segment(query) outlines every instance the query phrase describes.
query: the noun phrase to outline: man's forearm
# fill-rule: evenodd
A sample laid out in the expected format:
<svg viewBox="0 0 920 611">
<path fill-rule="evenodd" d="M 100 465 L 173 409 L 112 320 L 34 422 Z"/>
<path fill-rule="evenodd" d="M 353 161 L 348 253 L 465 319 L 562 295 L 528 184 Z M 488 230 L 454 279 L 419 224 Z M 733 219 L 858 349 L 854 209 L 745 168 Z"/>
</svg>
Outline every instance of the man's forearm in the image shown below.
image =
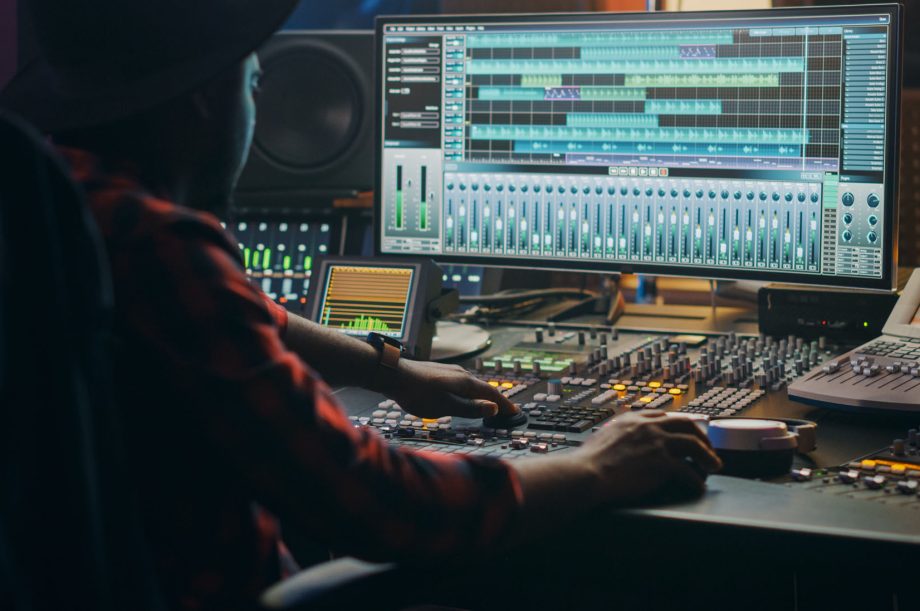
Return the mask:
<svg viewBox="0 0 920 611">
<path fill-rule="evenodd" d="M 364 341 L 318 325 L 291 313 L 283 339 L 288 348 L 299 355 L 303 361 L 319 372 L 327 383 L 334 386 L 367 386 L 373 378 L 378 362 L 378 351 Z"/>
</svg>

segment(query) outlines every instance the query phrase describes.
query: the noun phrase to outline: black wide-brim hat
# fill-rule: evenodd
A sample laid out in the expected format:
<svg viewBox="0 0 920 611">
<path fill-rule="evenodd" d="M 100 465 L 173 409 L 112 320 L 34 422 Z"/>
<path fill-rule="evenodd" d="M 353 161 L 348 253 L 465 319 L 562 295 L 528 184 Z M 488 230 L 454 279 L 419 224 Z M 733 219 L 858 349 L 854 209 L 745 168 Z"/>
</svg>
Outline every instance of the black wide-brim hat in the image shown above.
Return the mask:
<svg viewBox="0 0 920 611">
<path fill-rule="evenodd" d="M 45 132 L 87 128 L 123 119 L 195 90 L 241 61 L 258 47 L 282 25 L 299 0 L 82 0 L 78 1 L 32 0 L 28 3 L 41 56 L 18 73 L 0 95 L 0 105 L 24 117 Z"/>
</svg>

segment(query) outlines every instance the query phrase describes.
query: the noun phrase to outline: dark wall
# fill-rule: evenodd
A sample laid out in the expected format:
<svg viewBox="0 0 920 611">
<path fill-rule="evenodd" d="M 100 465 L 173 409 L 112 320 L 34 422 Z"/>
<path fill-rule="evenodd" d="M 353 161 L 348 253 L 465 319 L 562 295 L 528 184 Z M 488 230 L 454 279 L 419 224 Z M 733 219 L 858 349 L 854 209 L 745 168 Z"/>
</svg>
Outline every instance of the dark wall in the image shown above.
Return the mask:
<svg viewBox="0 0 920 611">
<path fill-rule="evenodd" d="M 18 56 L 17 47 L 18 43 L 17 36 L 17 27 L 16 0 L 0 0 L 0 89 L 4 86 L 16 71 Z"/>
</svg>

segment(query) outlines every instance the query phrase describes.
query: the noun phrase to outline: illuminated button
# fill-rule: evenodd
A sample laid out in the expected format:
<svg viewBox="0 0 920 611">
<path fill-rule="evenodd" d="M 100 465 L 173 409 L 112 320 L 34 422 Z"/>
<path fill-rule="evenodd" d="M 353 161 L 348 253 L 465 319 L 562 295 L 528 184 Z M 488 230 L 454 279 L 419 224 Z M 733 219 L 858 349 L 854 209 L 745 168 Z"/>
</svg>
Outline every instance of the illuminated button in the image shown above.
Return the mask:
<svg viewBox="0 0 920 611">
<path fill-rule="evenodd" d="M 851 224 L 853 221 L 853 215 L 849 213 L 845 213 L 843 217 L 843 222 L 847 225 Z"/>
<path fill-rule="evenodd" d="M 862 460 L 860 464 L 860 469 L 868 471 L 873 471 L 876 469 L 877 465 L 876 461 L 866 459 L 868 460 Z"/>
<path fill-rule="evenodd" d="M 650 403 L 656 399 L 658 397 L 652 396 L 644 396 L 639 399 L 639 401 L 646 404 Z"/>
<path fill-rule="evenodd" d="M 874 208 L 878 207 L 880 204 L 880 199 L 878 195 L 873 193 L 868 196 L 867 201 L 869 207 Z"/>
<path fill-rule="evenodd" d="M 873 244 L 877 242 L 878 237 L 876 233 L 874 232 L 869 232 L 867 236 L 868 241 Z"/>
<path fill-rule="evenodd" d="M 672 388 L 667 391 L 671 395 L 678 396 L 682 394 L 682 391 L 678 388 Z"/>
<path fill-rule="evenodd" d="M 656 389 L 661 387 L 663 383 L 655 381 L 651 381 L 653 382 L 649 382 L 648 386 L 651 388 Z"/>
<path fill-rule="evenodd" d="M 501 385 L 500 384 L 499 382 L 495 380 L 492 380 L 487 383 L 491 386 L 497 388 Z"/>
<path fill-rule="evenodd" d="M 621 392 L 626 391 L 627 387 L 626 385 L 622 384 L 614 384 L 612 388 L 617 391 Z"/>
<path fill-rule="evenodd" d="M 876 215 L 872 215 L 868 217 L 868 221 L 869 225 L 874 227 L 878 224 L 879 220 L 877 216 Z"/>
<path fill-rule="evenodd" d="M 509 382 L 502 382 L 500 386 L 505 389 L 510 389 L 514 387 L 515 386 L 513 383 Z"/>
<path fill-rule="evenodd" d="M 852 232 L 848 230 L 845 230 L 842 234 L 842 239 L 847 242 L 851 241 L 852 237 Z"/>
<path fill-rule="evenodd" d="M 853 194 L 849 192 L 843 194 L 841 200 L 843 205 L 848 207 L 853 205 L 855 202 L 855 198 Z"/>
</svg>

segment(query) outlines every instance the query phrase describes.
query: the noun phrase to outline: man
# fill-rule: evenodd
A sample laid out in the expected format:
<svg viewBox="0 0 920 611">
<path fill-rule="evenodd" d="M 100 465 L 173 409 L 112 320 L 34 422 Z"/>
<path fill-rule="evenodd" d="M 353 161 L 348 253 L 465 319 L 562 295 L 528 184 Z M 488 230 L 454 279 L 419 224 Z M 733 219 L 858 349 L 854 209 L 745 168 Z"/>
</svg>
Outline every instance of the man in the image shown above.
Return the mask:
<svg viewBox="0 0 920 611">
<path fill-rule="evenodd" d="M 214 215 L 224 211 L 252 139 L 259 68 L 252 51 L 289 15 L 294 0 L 198 0 L 194 2 L 98 0 L 75 3 L 33 0 L 31 9 L 44 58 L 18 77 L 4 95 L 3 102 L 51 133 L 85 192 L 106 244 L 116 298 L 117 390 L 149 539 L 165 594 L 174 607 L 190 609 L 250 608 L 260 591 L 290 571 L 273 515 L 338 551 L 375 559 L 432 559 L 499 548 L 522 539 L 529 529 L 563 522 L 603 505 L 634 503 L 669 484 L 702 491 L 700 468 L 711 471 L 720 465 L 705 439 L 689 421 L 653 416 L 628 418 L 603 430 L 578 451 L 512 466 L 501 461 L 416 453 L 393 449 L 371 431 L 353 428 L 317 373 L 329 384 L 367 385 L 398 401 L 407 410 L 423 416 L 508 414 L 517 409 L 495 390 L 456 367 L 400 360 L 397 372 L 387 374 L 375 347 L 320 328 L 275 306 L 247 282 L 237 249 Z"/>
</svg>

